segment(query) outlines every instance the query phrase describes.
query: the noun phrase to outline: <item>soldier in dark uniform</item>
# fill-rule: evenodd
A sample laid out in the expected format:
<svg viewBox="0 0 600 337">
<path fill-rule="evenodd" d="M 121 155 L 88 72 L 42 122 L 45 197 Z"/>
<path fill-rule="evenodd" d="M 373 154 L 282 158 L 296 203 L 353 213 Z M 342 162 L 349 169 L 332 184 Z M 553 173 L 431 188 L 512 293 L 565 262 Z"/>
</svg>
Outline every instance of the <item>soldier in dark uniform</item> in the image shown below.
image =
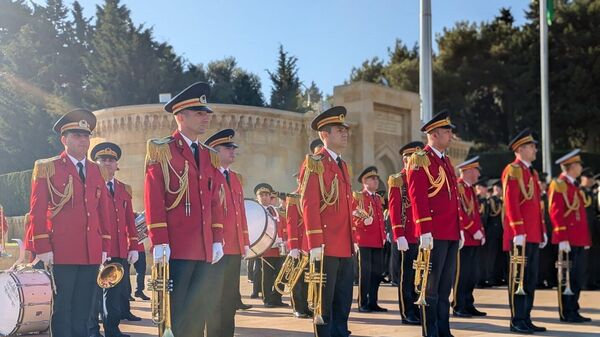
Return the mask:
<svg viewBox="0 0 600 337">
<path fill-rule="evenodd" d="M 581 182 L 580 187 L 584 195 L 584 202 L 592 243 L 590 250 L 588 252 L 588 258 L 587 279 L 584 283 L 584 288 L 588 290 L 593 290 L 600 289 L 600 229 L 598 197 L 598 186 L 594 177 L 594 173 L 591 168 L 584 169 L 580 178 Z"/>
<path fill-rule="evenodd" d="M 486 245 L 484 245 L 478 249 L 476 255 L 478 260 L 487 261 L 483 264 L 481 269 L 476 272 L 476 277 L 477 281 L 476 288 L 485 288 L 490 286 L 486 280 L 486 271 L 490 264 L 487 259 L 489 254 L 487 252 L 488 247 L 487 244 L 487 230 L 485 226 L 488 220 L 489 214 L 488 197 L 489 193 L 487 185 L 488 177 L 481 177 L 475 182 L 474 186 L 479 206 L 478 212 L 482 226 L 486 239 Z"/>
<path fill-rule="evenodd" d="M 551 289 L 557 285 L 557 272 L 555 266 L 557 250 L 555 245 L 547 245 L 542 249 L 540 249 L 540 260 L 538 281 L 537 284 L 537 288 L 542 289 Z M 549 217 L 549 203 L 547 189 L 548 191 L 547 173 L 543 172 L 539 175 L 539 181 L 543 206 L 543 212 L 545 227 L 545 232 L 549 239 L 551 241 L 554 234 L 552 230 L 552 224 Z"/>
<path fill-rule="evenodd" d="M 487 221 L 485 222 L 486 238 L 486 244 L 484 247 L 486 254 L 485 259 L 487 268 L 485 270 L 485 280 L 487 285 L 492 286 L 498 286 L 506 284 L 507 271 L 506 267 L 508 262 L 506 255 L 502 249 L 503 224 L 502 221 L 502 187 L 499 178 L 491 181 L 490 187 L 492 190 L 491 196 L 486 200 L 487 208 Z"/>
</svg>

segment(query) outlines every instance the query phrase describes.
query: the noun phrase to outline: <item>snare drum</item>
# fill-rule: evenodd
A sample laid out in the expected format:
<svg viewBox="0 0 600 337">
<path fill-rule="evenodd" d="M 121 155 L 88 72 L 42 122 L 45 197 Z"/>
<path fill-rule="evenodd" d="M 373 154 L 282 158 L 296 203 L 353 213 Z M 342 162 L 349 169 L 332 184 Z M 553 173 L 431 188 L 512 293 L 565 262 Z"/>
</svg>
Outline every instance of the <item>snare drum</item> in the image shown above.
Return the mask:
<svg viewBox="0 0 600 337">
<path fill-rule="evenodd" d="M 27 268 L 22 270 L 0 272 L 0 336 L 10 336 L 20 334 L 36 333 L 47 331 L 50 325 L 52 291 L 50 278 L 46 271 Z"/>
</svg>

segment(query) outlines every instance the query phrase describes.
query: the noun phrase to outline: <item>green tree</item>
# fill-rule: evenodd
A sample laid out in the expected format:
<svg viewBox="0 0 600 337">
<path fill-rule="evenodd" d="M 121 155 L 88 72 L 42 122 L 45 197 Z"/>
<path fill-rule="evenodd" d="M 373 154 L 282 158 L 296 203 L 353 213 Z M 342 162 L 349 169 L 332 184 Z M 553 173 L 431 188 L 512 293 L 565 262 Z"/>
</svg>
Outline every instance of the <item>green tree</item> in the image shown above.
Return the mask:
<svg viewBox="0 0 600 337">
<path fill-rule="evenodd" d="M 277 69 L 273 72 L 267 70 L 272 83 L 270 106 L 274 108 L 292 111 L 303 112 L 306 110 L 300 105 L 300 81 L 298 75 L 297 58 L 285 51 L 281 44 L 278 51 L 278 56 Z"/>
</svg>

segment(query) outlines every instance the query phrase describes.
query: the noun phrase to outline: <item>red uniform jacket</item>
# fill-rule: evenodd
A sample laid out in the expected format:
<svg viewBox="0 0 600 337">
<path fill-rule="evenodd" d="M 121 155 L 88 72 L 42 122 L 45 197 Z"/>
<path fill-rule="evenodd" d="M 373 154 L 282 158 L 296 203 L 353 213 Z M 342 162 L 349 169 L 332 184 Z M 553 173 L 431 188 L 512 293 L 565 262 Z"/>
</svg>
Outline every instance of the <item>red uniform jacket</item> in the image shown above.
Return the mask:
<svg viewBox="0 0 600 337">
<path fill-rule="evenodd" d="M 391 175 L 388 180 L 388 184 L 389 190 L 388 194 L 389 198 L 389 214 L 394 242 L 400 237 L 404 236 L 408 243 L 413 244 L 417 243 L 420 235 L 413 221 L 412 210 L 408 193 L 407 185 L 406 170 L 402 168 L 402 171 L 398 174 Z"/>
<path fill-rule="evenodd" d="M 464 246 L 481 246 L 481 240 L 475 240 L 473 236 L 478 230 L 484 235 L 484 230 L 481 221 L 478 198 L 473 187 L 467 185 L 465 181 L 458 177 L 458 186 L 460 205 L 459 211 L 460 216 L 461 228 L 464 232 L 465 241 Z"/>
<path fill-rule="evenodd" d="M 287 223 L 285 214 L 281 214 L 275 207 L 270 206 L 266 208 L 267 213 L 271 214 L 276 223 L 277 231 L 277 236 L 283 241 L 287 241 Z M 267 250 L 261 257 L 278 257 L 282 255 L 278 246 L 277 247 L 273 247 Z"/>
<path fill-rule="evenodd" d="M 356 226 L 355 237 L 355 241 L 358 243 L 359 247 L 376 248 L 383 248 L 383 244 L 385 239 L 385 228 L 382 203 L 380 197 L 375 192 L 372 196 L 367 190 L 364 190 L 357 196 L 363 200 L 356 200 L 355 206 L 361 205 L 362 203 L 363 210 L 373 217 L 373 222 L 368 226 L 364 224 L 364 220 L 358 217 L 354 217 L 354 222 Z"/>
<path fill-rule="evenodd" d="M 30 219 L 29 212 L 26 216 L 26 219 L 24 237 L 23 242 L 24 240 L 24 246 L 27 251 L 34 252 L 33 237 L 33 226 Z"/>
<path fill-rule="evenodd" d="M 287 218 L 286 216 L 288 239 L 288 249 L 298 249 L 306 253 L 309 251 L 308 246 L 307 236 L 305 233 L 305 229 L 302 217 L 300 197 L 288 196 L 287 199 Z"/>
<path fill-rule="evenodd" d="M 552 181 L 549 188 L 549 210 L 553 228 L 552 243 L 557 244 L 562 241 L 568 241 L 571 246 L 591 246 L 591 241 L 586 212 L 583 192 L 565 176 L 561 175 L 560 177 Z"/>
<path fill-rule="evenodd" d="M 440 159 L 428 145 L 421 151 L 415 152 L 411 157 L 407 174 L 409 196 L 412 207 L 413 218 L 420 233 L 432 233 L 433 239 L 444 240 L 459 240 L 459 203 L 457 195 L 457 184 L 454 169 L 447 155 Z"/>
<path fill-rule="evenodd" d="M 351 185 L 351 180 L 346 162 L 342 161 L 342 170 L 329 153 L 326 148 L 322 148 L 317 155 L 309 155 L 302 168 L 300 176 L 302 180 L 302 214 L 308 238 L 309 250 L 325 244 L 325 256 L 344 257 L 351 257 L 353 252 L 354 234 L 355 229 L 352 220 L 353 201 Z"/>
<path fill-rule="evenodd" d="M 246 213 L 244 203 L 244 194 L 240 175 L 229 169 L 230 184 L 228 186 L 224 174 L 222 184 L 223 188 L 219 193 L 223 193 L 225 198 L 224 209 L 225 216 L 224 219 L 224 253 L 228 255 L 240 255 L 244 254 L 244 246 L 249 246 L 248 229 L 247 224 Z"/>
<path fill-rule="evenodd" d="M 514 162 L 506 166 L 502 174 L 502 178 L 504 194 L 504 201 L 505 219 L 504 224 L 503 247 L 506 251 L 510 250 L 512 246 L 512 240 L 515 235 L 525 234 L 527 242 L 534 243 L 538 243 L 542 242 L 545 225 L 544 224 L 544 216 L 542 210 L 542 202 L 540 196 L 540 189 L 538 175 L 535 170 L 531 171 L 524 163 L 519 160 L 515 160 Z"/>
<path fill-rule="evenodd" d="M 131 188 L 127 185 L 114 178 L 114 198 L 108 191 L 109 205 L 109 217 L 111 226 L 110 230 L 111 240 L 111 248 L 107 255 L 111 257 L 127 258 L 128 252 L 136 250 L 137 242 L 137 231 L 135 225 L 135 220 L 132 205 L 132 201 Z"/>
<path fill-rule="evenodd" d="M 217 170 L 218 164 L 214 159 L 215 154 L 210 154 L 212 150 L 200 144 L 200 168 L 197 168 L 192 151 L 178 131 L 171 137 L 149 141 L 146 168 L 144 201 L 149 237 L 153 246 L 160 244 L 170 244 L 171 258 L 176 259 L 204 261 L 212 262 L 212 243 L 223 242 L 223 231 L 224 215 L 221 201 L 219 197 L 220 186 L 216 180 L 221 178 L 222 174 Z M 168 179 L 168 191 L 165 183 Z"/>
<path fill-rule="evenodd" d="M 32 230 L 33 248 L 36 254 L 54 251 L 54 264 L 65 264 L 88 265 L 101 263 L 102 252 L 109 252 L 111 240 L 110 233 L 110 221 L 108 217 L 108 193 L 103 176 L 98 165 L 86 159 L 86 180 L 84 184 L 79 177 L 78 170 L 64 151 L 60 156 L 36 161 L 32 178 L 32 189 L 30 203 L 30 217 L 32 224 Z"/>
</svg>

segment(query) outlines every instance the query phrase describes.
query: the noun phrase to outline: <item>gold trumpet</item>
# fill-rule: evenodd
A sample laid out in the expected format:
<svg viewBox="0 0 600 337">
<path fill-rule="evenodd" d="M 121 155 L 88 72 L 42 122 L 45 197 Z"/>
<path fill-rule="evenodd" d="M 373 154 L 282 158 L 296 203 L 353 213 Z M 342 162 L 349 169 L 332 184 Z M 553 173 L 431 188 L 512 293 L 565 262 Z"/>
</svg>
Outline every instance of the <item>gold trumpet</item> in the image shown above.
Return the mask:
<svg viewBox="0 0 600 337">
<path fill-rule="evenodd" d="M 428 280 L 428 276 L 431 268 L 430 258 L 431 250 L 430 248 L 420 248 L 418 252 L 417 258 L 413 262 L 413 268 L 415 271 L 415 276 L 414 280 L 415 292 L 420 295 L 417 300 L 414 304 L 422 306 L 427 306 L 426 297 L 426 292 Z"/>
<path fill-rule="evenodd" d="M 321 246 L 322 251 L 321 252 L 320 261 L 312 260 L 309 265 L 309 271 L 305 276 L 305 282 L 308 283 L 308 292 L 307 300 L 309 309 L 313 310 L 314 314 L 313 323 L 316 325 L 325 325 L 322 315 L 322 302 L 323 288 L 326 282 L 326 274 L 323 273 L 324 267 L 324 245 Z M 317 268 L 317 262 L 319 265 Z"/>
<path fill-rule="evenodd" d="M 526 295 L 523 285 L 524 281 L 525 268 L 527 261 L 525 253 L 525 244 L 519 249 L 520 246 L 516 245 L 513 245 L 513 250 L 512 254 L 510 258 L 511 278 L 510 283 L 513 289 L 516 285 L 517 289 L 514 293 L 516 295 Z"/>
<path fill-rule="evenodd" d="M 557 275 L 558 283 L 558 292 L 563 295 L 570 296 L 574 295 L 570 283 L 570 273 L 571 263 L 569 259 L 569 254 L 564 251 L 558 251 L 558 259 L 555 264 L 555 266 L 557 269 L 558 277 Z"/>
<path fill-rule="evenodd" d="M 112 263 L 103 264 L 100 268 L 99 272 L 97 276 L 97 283 L 100 288 L 104 289 L 108 289 L 113 287 L 117 285 L 123 278 L 125 273 L 123 267 L 120 263 L 114 262 Z"/>
<path fill-rule="evenodd" d="M 299 258 L 293 258 L 288 255 L 285 260 L 276 278 L 274 285 L 275 290 L 279 293 L 283 295 L 289 295 L 301 276 L 304 270 L 309 261 L 309 257 L 301 253 Z"/>
<path fill-rule="evenodd" d="M 151 272 L 151 278 L 148 283 L 148 287 L 151 292 L 151 318 L 154 324 L 158 325 L 158 333 L 159 337 L 175 337 L 171 329 L 171 322 L 170 293 L 172 290 L 172 280 L 170 280 L 169 271 L 169 263 L 166 256 L 166 247 L 163 247 L 163 255 L 160 262 L 153 264 Z"/>
</svg>

